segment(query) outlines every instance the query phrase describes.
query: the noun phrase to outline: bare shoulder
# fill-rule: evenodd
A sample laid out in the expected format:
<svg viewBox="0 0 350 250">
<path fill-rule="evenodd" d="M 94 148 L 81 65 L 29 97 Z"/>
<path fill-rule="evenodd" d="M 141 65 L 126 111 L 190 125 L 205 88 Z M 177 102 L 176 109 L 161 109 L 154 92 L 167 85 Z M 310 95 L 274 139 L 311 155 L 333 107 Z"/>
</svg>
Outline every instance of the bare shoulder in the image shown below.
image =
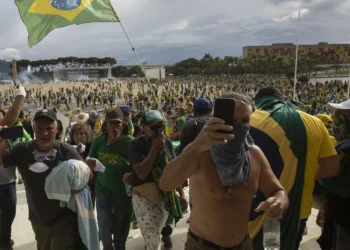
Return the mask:
<svg viewBox="0 0 350 250">
<path fill-rule="evenodd" d="M 251 162 L 256 164 L 255 165 L 261 170 L 262 169 L 270 168 L 269 162 L 268 161 L 265 155 L 261 149 L 257 145 L 253 145 L 249 150 L 250 155 L 251 159 Z"/>
<path fill-rule="evenodd" d="M 260 161 L 264 159 L 265 158 L 264 154 L 261 149 L 257 145 L 253 145 L 249 150 L 249 154 L 250 153 L 252 157 L 254 157 L 255 160 Z"/>
</svg>

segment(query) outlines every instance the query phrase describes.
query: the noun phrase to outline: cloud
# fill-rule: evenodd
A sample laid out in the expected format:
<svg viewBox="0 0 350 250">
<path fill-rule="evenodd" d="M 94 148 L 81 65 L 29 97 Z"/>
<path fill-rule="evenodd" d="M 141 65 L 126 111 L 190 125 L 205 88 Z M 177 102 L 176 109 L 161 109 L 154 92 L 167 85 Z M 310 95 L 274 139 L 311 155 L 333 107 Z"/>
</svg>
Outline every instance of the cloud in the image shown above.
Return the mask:
<svg viewBox="0 0 350 250">
<path fill-rule="evenodd" d="M 276 22 L 288 21 L 297 19 L 298 17 L 298 15 L 299 11 L 295 11 L 290 14 L 281 18 L 273 18 L 272 20 Z M 300 10 L 300 17 L 302 17 L 309 13 L 310 11 L 310 10 L 305 8 L 305 9 Z"/>
<path fill-rule="evenodd" d="M 140 56 L 151 64 L 170 64 L 189 57 L 199 58 L 209 51 L 213 56 L 242 56 L 242 46 L 266 44 L 295 41 L 295 20 L 297 16 L 297 10 L 302 10 L 302 19 L 300 29 L 300 42 L 309 44 L 325 41 L 331 43 L 344 43 L 349 41 L 350 24 L 349 20 L 350 0 L 246 0 L 242 1 L 222 0 L 218 1 L 208 0 L 130 0 L 124 1 L 110 0 L 120 18 L 135 48 Z M 0 25 L 1 29 L 0 50 L 4 48 L 15 48 L 19 50 L 22 58 L 33 60 L 54 58 L 70 56 L 87 57 L 101 57 L 108 56 L 115 57 L 118 63 L 127 64 L 137 63 L 132 50 L 118 23 L 91 23 L 78 26 L 74 25 L 54 30 L 40 43 L 33 48 L 29 48 L 27 44 L 27 31 L 19 16 L 17 8 L 13 1 L 3 1 L 0 10 Z"/>
<path fill-rule="evenodd" d="M 21 58 L 20 51 L 14 48 L 7 48 L 3 50 L 0 50 L 0 59 L 3 60 L 7 61 L 16 60 L 20 60 Z"/>
<path fill-rule="evenodd" d="M 187 20 L 183 20 L 179 22 L 178 22 L 173 25 L 170 26 L 168 30 L 170 31 L 177 30 L 183 30 L 187 28 L 189 24 Z"/>
</svg>

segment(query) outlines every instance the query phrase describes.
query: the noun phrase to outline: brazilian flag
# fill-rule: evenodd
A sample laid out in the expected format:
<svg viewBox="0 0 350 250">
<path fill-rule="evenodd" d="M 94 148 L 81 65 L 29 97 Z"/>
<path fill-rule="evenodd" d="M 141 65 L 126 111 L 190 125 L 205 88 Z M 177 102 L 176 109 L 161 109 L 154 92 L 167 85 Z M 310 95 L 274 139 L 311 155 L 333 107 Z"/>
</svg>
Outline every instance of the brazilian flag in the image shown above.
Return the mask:
<svg viewBox="0 0 350 250">
<path fill-rule="evenodd" d="M 264 97 L 256 100 L 256 104 L 257 110 L 252 114 L 250 133 L 256 145 L 261 148 L 268 160 L 274 173 L 288 194 L 290 202 L 289 208 L 281 220 L 281 249 L 286 250 L 291 250 L 295 248 L 300 216 L 306 163 L 307 151 L 307 134 L 305 126 L 301 116 L 297 110 L 295 105 L 289 102 L 278 99 L 274 97 Z M 264 214 L 261 212 L 256 214 L 254 211 L 258 204 L 266 199 L 265 195 L 259 190 L 253 200 L 248 231 L 254 240 L 255 249 L 260 249 L 263 244 L 263 232 Z"/>
<path fill-rule="evenodd" d="M 38 43 L 50 32 L 55 29 L 75 24 L 77 25 L 85 23 L 96 22 L 118 22 L 119 20 L 109 0 L 15 0 L 17 6 L 21 17 L 28 31 L 28 41 L 30 48 Z"/>
<path fill-rule="evenodd" d="M 22 138 L 18 138 L 16 141 L 10 140 L 8 140 L 8 146 L 11 147 L 16 143 L 23 142 L 31 141 L 32 140 L 31 136 L 27 133 L 25 129 L 23 128 L 23 136 Z M 22 122 L 18 121 L 12 126 L 18 126 L 23 127 Z"/>
</svg>

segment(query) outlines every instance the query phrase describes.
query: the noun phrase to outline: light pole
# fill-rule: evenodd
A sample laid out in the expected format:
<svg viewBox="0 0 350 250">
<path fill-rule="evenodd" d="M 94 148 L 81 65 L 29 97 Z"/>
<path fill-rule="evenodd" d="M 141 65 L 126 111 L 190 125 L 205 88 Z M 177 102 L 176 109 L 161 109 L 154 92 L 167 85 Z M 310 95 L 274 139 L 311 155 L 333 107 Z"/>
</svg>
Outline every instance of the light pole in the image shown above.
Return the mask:
<svg viewBox="0 0 350 250">
<path fill-rule="evenodd" d="M 298 13 L 297 27 L 296 40 L 296 41 L 295 64 L 294 81 L 293 96 L 293 100 L 297 100 L 296 87 L 297 82 L 297 78 L 298 60 L 298 56 L 299 38 L 300 20 L 300 10 Z"/>
</svg>

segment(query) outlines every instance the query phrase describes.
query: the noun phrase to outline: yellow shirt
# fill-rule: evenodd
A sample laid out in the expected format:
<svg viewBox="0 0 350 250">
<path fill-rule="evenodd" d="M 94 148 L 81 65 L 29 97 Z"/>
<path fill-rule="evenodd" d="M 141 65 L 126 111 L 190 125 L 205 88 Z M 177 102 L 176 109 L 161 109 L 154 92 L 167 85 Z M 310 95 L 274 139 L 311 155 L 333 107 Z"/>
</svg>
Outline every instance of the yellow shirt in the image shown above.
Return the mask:
<svg viewBox="0 0 350 250">
<path fill-rule="evenodd" d="M 172 122 L 171 125 L 169 125 L 167 124 L 165 128 L 165 135 L 170 138 L 173 132 L 173 129 L 174 125 Z"/>
<path fill-rule="evenodd" d="M 305 172 L 304 181 L 304 186 L 301 205 L 301 210 L 300 219 L 305 219 L 310 216 L 311 212 L 313 197 L 312 193 L 314 188 L 315 178 L 316 173 L 319 159 L 337 155 L 336 151 L 332 142 L 330 138 L 327 130 L 321 120 L 313 116 L 307 114 L 301 111 L 298 111 L 304 123 L 307 135 L 307 155 Z"/>
<path fill-rule="evenodd" d="M 334 136 L 329 135 L 329 137 L 333 145 L 336 146 L 337 142 Z"/>
</svg>

